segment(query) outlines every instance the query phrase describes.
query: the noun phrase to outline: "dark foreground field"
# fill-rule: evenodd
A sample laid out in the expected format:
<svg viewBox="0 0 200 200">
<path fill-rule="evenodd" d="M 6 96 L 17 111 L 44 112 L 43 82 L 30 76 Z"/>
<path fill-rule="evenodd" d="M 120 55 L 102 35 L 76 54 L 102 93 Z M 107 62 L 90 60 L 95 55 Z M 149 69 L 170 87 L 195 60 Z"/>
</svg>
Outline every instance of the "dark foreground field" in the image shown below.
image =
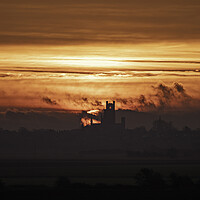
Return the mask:
<svg viewBox="0 0 200 200">
<path fill-rule="evenodd" d="M 167 199 L 175 196 L 180 197 L 186 197 L 190 199 L 195 195 L 199 195 L 200 191 L 200 161 L 167 160 L 139 161 L 133 160 L 127 161 L 119 160 L 117 161 L 83 160 L 13 160 L 0 160 L 0 177 L 1 181 L 0 188 L 1 198 L 6 199 L 12 199 L 18 197 L 22 199 L 66 199 L 70 197 L 70 199 L 86 199 L 129 198 L 133 199 L 136 198 L 145 199 L 152 198 Z"/>
</svg>

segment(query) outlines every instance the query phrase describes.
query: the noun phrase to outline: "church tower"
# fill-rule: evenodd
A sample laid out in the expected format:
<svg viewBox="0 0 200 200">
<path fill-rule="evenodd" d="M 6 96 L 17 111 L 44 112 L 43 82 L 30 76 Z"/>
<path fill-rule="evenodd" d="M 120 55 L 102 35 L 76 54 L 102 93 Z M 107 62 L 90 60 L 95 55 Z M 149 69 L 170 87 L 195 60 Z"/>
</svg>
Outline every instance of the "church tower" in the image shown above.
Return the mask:
<svg viewBox="0 0 200 200">
<path fill-rule="evenodd" d="M 102 120 L 102 124 L 105 126 L 113 126 L 115 123 L 115 101 L 112 102 L 114 103 L 108 103 L 108 101 L 106 101 L 106 109 L 104 109 L 104 115 Z"/>
</svg>

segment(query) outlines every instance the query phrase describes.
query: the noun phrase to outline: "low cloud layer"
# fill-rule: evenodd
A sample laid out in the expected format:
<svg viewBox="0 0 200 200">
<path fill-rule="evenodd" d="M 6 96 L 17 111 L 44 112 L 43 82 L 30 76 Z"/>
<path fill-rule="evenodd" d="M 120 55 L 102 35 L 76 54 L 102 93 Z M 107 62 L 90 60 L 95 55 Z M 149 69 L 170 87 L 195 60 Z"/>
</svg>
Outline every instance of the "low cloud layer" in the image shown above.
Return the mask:
<svg viewBox="0 0 200 200">
<path fill-rule="evenodd" d="M 0 112 L 0 128 L 11 130 L 16 130 L 22 127 L 32 130 L 33 129 L 44 129 L 67 130 L 81 128 L 81 118 L 84 125 L 90 124 L 92 117 L 94 123 L 99 122 L 100 118 L 100 114 L 95 116 L 86 112 L 80 113 L 76 113 L 56 110 L 28 109 L 8 109 L 3 112 Z M 154 112 L 140 112 L 128 110 L 116 110 L 116 118 L 117 122 L 120 122 L 122 116 L 126 118 L 126 128 L 134 128 L 144 126 L 148 129 L 150 129 L 154 120 L 157 120 L 160 113 Z M 173 111 L 175 112 L 164 113 L 161 115 L 163 120 L 172 121 L 174 126 L 180 129 L 187 126 L 193 129 L 199 128 L 199 120 L 200 114 L 198 111 L 186 112 L 179 112 Z"/>
<path fill-rule="evenodd" d="M 128 97 L 124 98 L 120 97 L 120 94 L 115 94 L 115 97 L 109 96 L 101 98 L 103 99 L 96 100 L 95 97 L 89 96 L 91 97 L 81 97 L 77 95 L 74 96 L 67 94 L 65 100 L 72 103 L 76 106 L 80 106 L 86 110 L 93 110 L 97 109 L 100 110 L 104 109 L 106 100 L 114 101 L 115 99 L 116 103 L 117 109 L 125 110 L 130 110 L 144 112 L 169 112 L 175 110 L 179 110 L 186 111 L 191 109 L 194 110 L 199 110 L 200 108 L 198 106 L 199 100 L 194 98 L 188 94 L 183 85 L 176 82 L 171 85 L 167 85 L 163 83 L 153 86 L 149 87 L 149 93 L 139 95 L 138 97 Z"/>
<path fill-rule="evenodd" d="M 67 130 L 79 128 L 80 128 L 80 125 L 79 114 L 69 112 L 65 111 L 53 110 L 48 109 L 44 110 L 40 109 L 19 109 L 15 108 L 17 109 L 8 109 L 4 112 L 0 112 L 0 128 L 9 129 L 19 129 L 20 127 L 24 127 L 31 130 L 34 129 L 41 129 L 46 128 L 44 129 Z"/>
<path fill-rule="evenodd" d="M 105 0 L 89 1 L 91 0 L 81 1 L 77 0 L 73 1 L 67 1 L 59 0 L 55 2 L 46 0 L 42 1 L 29 0 L 29 1 L 20 0 L 16 2 L 11 0 L 8 1 L 2 0 L 0 4 L 0 11 L 1 23 L 0 44 L 69 44 L 92 43 L 96 42 L 105 43 L 138 43 L 164 41 L 189 41 L 200 40 L 199 12 L 200 4 L 198 0 L 183 1 L 175 0 L 171 1 L 155 0 L 150 1 L 144 0 L 127 0 L 109 1 Z"/>
<path fill-rule="evenodd" d="M 167 85 L 162 83 L 149 87 L 149 94 L 142 94 L 138 96 L 123 98 L 118 95 L 107 97 L 100 99 L 97 97 L 65 93 L 62 99 L 56 99 L 54 95 L 44 97 L 39 100 L 49 107 L 47 108 L 43 107 L 37 108 L 20 107 L 18 108 L 0 107 L 0 128 L 9 129 L 16 129 L 23 127 L 30 129 L 37 129 L 44 128 L 60 130 L 67 129 L 65 130 L 80 128 L 81 126 L 81 122 L 85 125 L 90 124 L 92 117 L 94 123 L 100 122 L 103 109 L 105 109 L 105 101 L 107 100 L 111 101 L 115 100 L 117 109 L 116 113 L 118 122 L 121 116 L 127 117 L 127 128 L 134 128 L 138 126 L 145 126 L 149 129 L 152 125 L 152 121 L 158 119 L 158 115 L 164 116 L 168 121 L 173 121 L 175 125 L 179 128 L 186 126 L 190 126 L 192 128 L 199 128 L 199 100 L 195 99 L 189 95 L 182 84 L 176 82 L 171 85 Z M 60 106 L 65 104 L 71 107 L 79 109 L 79 111 L 67 111 Z"/>
<path fill-rule="evenodd" d="M 187 93 L 184 88 L 181 84 L 175 82 L 172 86 L 168 86 L 162 83 L 156 86 L 152 86 L 153 90 L 152 94 L 144 95 L 140 95 L 140 97 L 136 98 L 116 98 L 117 102 L 120 102 L 120 108 L 123 109 L 127 109 L 141 111 L 167 111 L 180 109 L 181 110 L 186 110 L 192 107 L 193 106 L 195 106 L 196 100 L 195 100 L 189 95 Z"/>
<path fill-rule="evenodd" d="M 40 108 L 45 108 L 57 110 L 75 110 L 79 111 L 84 110 L 86 111 L 91 110 L 103 110 L 105 107 L 105 102 L 115 100 L 117 109 L 138 111 L 143 112 L 167 112 L 173 110 L 179 110 L 183 111 L 192 110 L 200 110 L 198 93 L 195 93 L 199 86 L 195 87 L 195 83 L 191 83 L 193 87 L 181 84 L 176 82 L 172 84 L 159 83 L 159 84 L 148 83 L 111 82 L 85 82 L 87 81 L 79 82 L 72 81 L 66 82 L 60 82 L 56 81 L 52 82 L 51 85 L 46 84 L 44 88 L 39 85 L 38 81 L 34 82 L 32 81 L 31 87 L 24 82 L 19 82 L 15 86 L 11 83 L 10 88 L 8 82 L 6 85 L 2 82 L 4 90 L 0 90 L 0 99 L 1 107 L 14 108 L 12 107 L 21 108 L 31 108 L 35 109 Z M 6 87 L 11 89 L 7 90 L 6 91 Z"/>
</svg>

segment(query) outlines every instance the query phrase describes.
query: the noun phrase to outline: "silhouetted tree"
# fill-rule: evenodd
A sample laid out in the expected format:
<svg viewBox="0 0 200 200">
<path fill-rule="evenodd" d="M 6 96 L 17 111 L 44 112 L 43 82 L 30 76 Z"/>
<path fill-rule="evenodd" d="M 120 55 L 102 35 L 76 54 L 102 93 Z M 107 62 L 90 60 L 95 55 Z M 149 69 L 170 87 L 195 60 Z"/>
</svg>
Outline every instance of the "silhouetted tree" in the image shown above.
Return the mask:
<svg viewBox="0 0 200 200">
<path fill-rule="evenodd" d="M 170 181 L 172 189 L 177 190 L 182 190 L 187 189 L 187 190 L 193 187 L 194 185 L 194 184 L 191 178 L 187 176 L 180 176 L 175 173 L 171 173 L 170 176 Z"/>
<path fill-rule="evenodd" d="M 144 189 L 163 189 L 165 186 L 165 182 L 163 178 L 160 173 L 156 172 L 153 171 L 153 170 L 145 168 L 142 169 L 137 173 L 135 177 L 137 185 L 141 188 Z"/>
<path fill-rule="evenodd" d="M 71 185 L 71 184 L 70 180 L 66 177 L 62 176 L 63 177 L 59 177 L 55 184 L 56 187 L 60 189 L 65 189 Z"/>
<path fill-rule="evenodd" d="M 3 181 L 1 179 L 0 181 L 0 192 L 4 190 L 5 185 Z"/>
</svg>

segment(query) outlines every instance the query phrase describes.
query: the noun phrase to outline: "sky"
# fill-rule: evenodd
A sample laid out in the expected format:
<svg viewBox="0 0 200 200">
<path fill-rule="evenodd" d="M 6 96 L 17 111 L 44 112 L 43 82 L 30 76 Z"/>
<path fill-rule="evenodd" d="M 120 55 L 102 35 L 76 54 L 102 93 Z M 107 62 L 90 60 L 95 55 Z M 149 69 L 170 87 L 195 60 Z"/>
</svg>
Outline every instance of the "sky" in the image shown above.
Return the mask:
<svg viewBox="0 0 200 200">
<path fill-rule="evenodd" d="M 106 101 L 116 100 L 118 109 L 125 109 L 142 112 L 196 111 L 200 110 L 200 17 L 200 0 L 150 0 L 92 0 L 73 0 L 68 1 L 64 0 L 28 0 L 1 0 L 0 7 L 0 112 L 5 113 L 11 110 L 15 112 L 38 112 L 43 113 L 47 111 L 64 112 L 77 112 L 82 110 L 103 109 Z"/>
</svg>

